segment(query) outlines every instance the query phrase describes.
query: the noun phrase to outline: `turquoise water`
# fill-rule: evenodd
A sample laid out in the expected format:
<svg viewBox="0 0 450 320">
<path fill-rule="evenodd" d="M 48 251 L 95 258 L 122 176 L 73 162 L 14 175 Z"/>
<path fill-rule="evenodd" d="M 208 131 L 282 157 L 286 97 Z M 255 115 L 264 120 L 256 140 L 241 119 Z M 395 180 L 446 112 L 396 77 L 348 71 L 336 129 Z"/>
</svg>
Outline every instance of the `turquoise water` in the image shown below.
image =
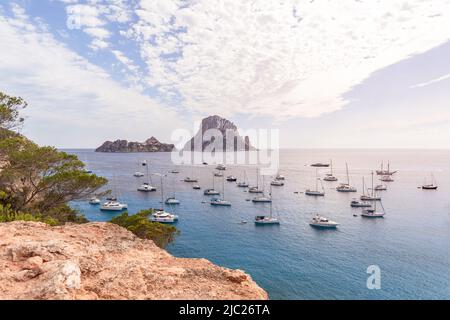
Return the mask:
<svg viewBox="0 0 450 320">
<path fill-rule="evenodd" d="M 182 234 L 167 248 L 174 256 L 206 258 L 219 265 L 244 270 L 275 299 L 450 299 L 450 151 L 388 150 L 281 150 L 280 155 L 280 172 L 286 176 L 285 187 L 273 187 L 274 207 L 282 222 L 280 226 L 255 227 L 252 220 L 255 215 L 268 213 L 269 204 L 254 204 L 245 200 L 251 196 L 233 183 L 225 182 L 227 199 L 232 202 L 232 207 L 213 207 L 203 201 L 209 199 L 200 191 L 192 190 L 191 184 L 179 181 L 193 172 L 202 188 L 210 187 L 212 167 L 181 167 L 178 175 L 170 174 L 165 183 L 166 195 L 170 195 L 174 186 L 177 198 L 182 202 L 174 211 L 181 217 L 177 225 Z M 133 177 L 139 161 L 148 160 L 152 172 L 167 172 L 173 169 L 169 153 L 141 154 L 102 154 L 87 150 L 69 150 L 88 164 L 89 169 L 113 182 L 121 200 L 129 204 L 129 212 L 134 213 L 141 209 L 161 206 L 159 193 L 142 194 L 135 190 L 144 180 Z M 394 180 L 382 194 L 386 218 L 373 220 L 353 216 L 361 211 L 349 207 L 350 199 L 361 193 L 362 175 L 366 175 L 366 182 L 370 184 L 370 171 L 378 168 L 382 160 L 391 160 L 391 169 L 399 170 Z M 349 162 L 351 183 L 358 188 L 358 194 L 343 194 L 335 191 L 336 182 L 324 182 L 326 196 L 322 198 L 307 197 L 300 192 L 314 185 L 315 169 L 306 165 L 315 162 L 325 162 L 333 158 L 335 174 L 342 182 L 345 178 L 345 162 Z M 307 222 L 316 212 L 340 223 L 338 230 L 317 230 L 310 227 Z M 115 214 L 104 213 L 84 202 L 73 204 L 91 220 L 108 222 Z M 367 268 L 371 265 L 378 265 L 381 270 L 381 290 L 370 290 L 366 288 Z M 434 173 L 439 187 L 438 191 L 424 191 L 418 188 L 430 172 Z M 224 173 L 242 177 L 243 169 L 239 167 L 231 167 Z M 247 172 L 252 185 L 256 181 L 255 169 L 250 168 Z M 321 168 L 318 173 L 323 175 L 329 169 Z M 239 224 L 241 219 L 248 220 L 248 224 Z M 155 178 L 153 183 L 159 187 L 159 181 Z M 222 188 L 219 182 L 216 188 Z"/>
</svg>

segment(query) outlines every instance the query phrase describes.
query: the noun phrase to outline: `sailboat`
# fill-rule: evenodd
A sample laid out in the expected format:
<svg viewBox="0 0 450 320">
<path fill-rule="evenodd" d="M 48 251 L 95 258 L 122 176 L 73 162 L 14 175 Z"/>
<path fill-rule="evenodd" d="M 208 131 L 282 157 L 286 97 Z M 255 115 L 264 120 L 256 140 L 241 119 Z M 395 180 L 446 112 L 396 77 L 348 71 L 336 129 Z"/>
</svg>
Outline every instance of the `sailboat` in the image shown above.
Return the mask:
<svg viewBox="0 0 450 320">
<path fill-rule="evenodd" d="M 381 197 L 376 197 L 374 194 L 375 189 L 374 188 L 374 173 L 372 170 L 371 177 L 372 175 L 372 180 L 371 195 L 365 193 L 366 188 L 365 187 L 364 176 L 363 179 L 363 195 L 361 195 L 360 199 L 363 201 L 377 201 L 381 200 Z"/>
<path fill-rule="evenodd" d="M 242 188 L 246 188 L 250 186 L 249 185 L 247 181 L 247 177 L 245 169 L 244 171 L 244 178 L 242 182 L 238 182 L 237 186 Z"/>
<path fill-rule="evenodd" d="M 188 183 L 198 182 L 198 179 L 193 177 L 193 174 L 194 170 L 192 167 L 191 176 L 190 178 L 189 176 L 184 179 L 184 182 L 190 182 Z"/>
<path fill-rule="evenodd" d="M 248 191 L 250 193 L 263 193 L 263 189 L 262 191 L 259 187 L 259 175 L 260 177 L 259 171 L 259 167 L 257 170 L 257 183 L 256 187 L 250 187 Z"/>
<path fill-rule="evenodd" d="M 209 195 L 213 195 L 215 196 L 220 195 L 220 192 L 216 190 L 215 189 L 215 175 L 212 175 L 212 188 L 207 188 L 209 189 L 204 190 L 204 195 L 211 196 Z"/>
<path fill-rule="evenodd" d="M 143 177 L 145 174 L 138 170 L 139 171 L 137 171 L 133 174 L 135 178 L 136 177 Z M 147 165 L 146 161 L 145 161 L 141 163 L 142 166 L 146 166 Z"/>
<path fill-rule="evenodd" d="M 265 184 L 264 180 L 265 180 L 263 175 L 263 182 L 262 195 L 258 196 L 253 199 L 252 200 L 253 203 L 271 203 L 272 201 L 271 197 L 269 197 L 265 196 L 264 191 Z M 270 190 L 270 194 L 272 193 Z"/>
<path fill-rule="evenodd" d="M 231 206 L 231 202 L 225 200 L 225 190 L 224 179 L 222 176 L 222 198 L 215 198 L 211 199 L 211 200 L 210 204 L 214 206 Z"/>
<path fill-rule="evenodd" d="M 330 160 L 330 173 L 325 174 L 327 175 L 322 179 L 325 181 L 333 182 L 334 181 L 338 181 L 338 180 L 333 174 L 333 163 L 331 159 Z"/>
<path fill-rule="evenodd" d="M 177 198 L 176 200 L 175 191 L 175 180 L 173 177 L 172 180 L 173 195 L 169 197 L 165 200 L 165 203 L 169 205 L 175 205 L 180 204 L 180 202 Z"/>
<path fill-rule="evenodd" d="M 373 201 L 373 205 L 370 209 L 366 209 L 362 210 L 361 216 L 363 217 L 370 218 L 381 218 L 385 216 L 384 207 L 382 212 L 377 211 L 377 205 L 378 201 Z M 381 207 L 382 205 L 380 201 Z"/>
<path fill-rule="evenodd" d="M 323 186 L 322 184 L 322 191 L 319 191 L 318 188 L 318 184 L 319 180 L 321 182 L 320 178 L 318 177 L 318 173 L 316 168 L 315 186 L 315 188 L 314 190 L 308 189 L 305 191 L 305 195 L 312 196 L 324 196 L 325 194 L 325 192 Z"/>
<path fill-rule="evenodd" d="M 146 167 L 147 181 L 148 182 L 143 183 L 137 190 L 141 192 L 154 192 L 157 190 L 156 187 L 153 186 L 149 183 L 151 183 L 151 179 L 149 174 L 149 170 L 148 166 L 146 162 L 145 161 L 142 165 Z"/>
<path fill-rule="evenodd" d="M 433 174 L 431 174 L 431 184 L 428 184 L 426 179 L 425 178 L 425 182 L 422 186 L 422 189 L 425 190 L 437 190 L 438 186 L 436 184 L 435 179 Z"/>
<path fill-rule="evenodd" d="M 178 220 L 178 216 L 167 212 L 165 211 L 164 192 L 163 183 L 163 179 L 164 175 L 160 174 L 157 174 L 160 176 L 161 194 L 161 198 L 162 208 L 163 209 L 155 211 L 150 217 L 151 222 L 168 223 L 173 223 L 177 221 Z"/>
<path fill-rule="evenodd" d="M 380 181 L 385 182 L 393 182 L 394 180 L 391 175 L 384 175 L 380 180 Z"/>
<path fill-rule="evenodd" d="M 378 184 L 380 185 L 375 186 L 374 190 L 377 191 L 385 191 L 387 190 L 387 186 L 383 184 Z"/>
<path fill-rule="evenodd" d="M 377 170 L 376 173 L 378 175 L 386 176 L 390 176 L 396 173 L 398 171 L 390 171 L 390 162 L 388 162 L 388 169 L 386 170 L 383 169 L 383 161 L 381 164 L 381 170 Z"/>
<path fill-rule="evenodd" d="M 273 217 L 273 208 L 272 201 L 270 201 L 270 207 L 269 216 L 261 215 L 255 217 L 255 225 L 276 225 L 280 224 L 280 222 L 278 218 Z M 270 190 L 270 195 L 272 199 L 272 190 Z"/>
<path fill-rule="evenodd" d="M 346 170 L 347 182 L 346 184 L 342 183 L 335 189 L 339 192 L 357 192 L 357 189 L 354 187 L 350 185 L 349 174 L 348 169 L 348 165 L 346 162 Z"/>
</svg>

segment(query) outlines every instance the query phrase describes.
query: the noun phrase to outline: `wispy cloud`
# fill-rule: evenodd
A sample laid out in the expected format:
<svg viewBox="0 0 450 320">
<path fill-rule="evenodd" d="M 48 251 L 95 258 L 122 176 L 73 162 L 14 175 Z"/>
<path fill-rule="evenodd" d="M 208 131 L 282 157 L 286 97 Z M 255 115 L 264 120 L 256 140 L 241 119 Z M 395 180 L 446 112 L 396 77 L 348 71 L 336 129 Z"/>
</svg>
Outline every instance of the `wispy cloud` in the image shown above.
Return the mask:
<svg viewBox="0 0 450 320">
<path fill-rule="evenodd" d="M 409 88 L 416 88 L 425 87 L 439 82 L 443 81 L 447 79 L 450 79 L 450 74 L 446 74 L 446 75 L 441 76 L 437 78 L 424 82 L 413 85 Z"/>
</svg>

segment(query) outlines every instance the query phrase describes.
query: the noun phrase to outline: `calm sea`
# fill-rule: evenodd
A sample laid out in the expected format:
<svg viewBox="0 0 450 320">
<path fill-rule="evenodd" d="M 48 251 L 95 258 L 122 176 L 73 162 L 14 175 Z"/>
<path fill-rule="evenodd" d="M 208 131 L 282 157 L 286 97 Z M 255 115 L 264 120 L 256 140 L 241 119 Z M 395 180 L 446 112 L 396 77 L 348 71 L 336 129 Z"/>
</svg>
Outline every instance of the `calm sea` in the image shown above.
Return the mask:
<svg viewBox="0 0 450 320">
<path fill-rule="evenodd" d="M 245 200 L 251 197 L 234 183 L 225 182 L 226 198 L 232 202 L 232 207 L 212 207 L 202 192 L 193 190 L 191 184 L 180 181 L 186 176 L 197 176 L 203 189 L 212 185 L 211 173 L 215 167 L 177 167 L 181 174 L 169 174 L 165 181 L 166 197 L 174 191 L 181 204 L 173 210 L 181 218 L 176 225 L 182 233 L 168 249 L 174 256 L 206 258 L 219 265 L 244 270 L 275 299 L 450 299 L 450 150 L 281 150 L 280 155 L 280 172 L 286 176 L 285 187 L 273 187 L 273 209 L 282 221 L 280 226 L 255 227 L 252 222 L 255 215 L 268 213 L 269 204 L 254 204 Z M 147 194 L 138 193 L 135 189 L 146 179 L 133 177 L 139 163 L 147 159 L 151 172 L 166 173 L 174 168 L 168 153 L 122 154 L 110 154 L 96 153 L 91 150 L 65 150 L 77 155 L 97 174 L 111 179 L 109 188 L 115 189 L 121 200 L 128 203 L 131 214 L 148 207 L 160 207 L 159 180 L 153 177 L 153 182 L 158 188 L 158 192 Z M 362 175 L 370 185 L 370 171 L 378 169 L 382 160 L 391 162 L 391 169 L 398 170 L 394 182 L 388 183 L 388 190 L 381 193 L 386 214 L 384 219 L 369 220 L 359 216 L 360 210 L 350 208 L 350 200 L 362 192 Z M 315 169 L 308 165 L 314 162 L 327 162 L 333 158 L 335 174 L 341 181 L 345 180 L 345 161 L 349 164 L 351 184 L 359 188 L 356 195 L 335 192 L 336 182 L 324 182 L 326 195 L 322 198 L 308 197 L 300 192 L 314 186 Z M 309 220 L 316 212 L 340 223 L 338 230 L 315 230 L 308 225 Z M 114 213 L 104 213 L 83 201 L 73 204 L 92 221 L 109 221 Z M 377 265 L 381 270 L 381 290 L 367 290 L 367 267 Z M 432 171 L 440 188 L 436 191 L 425 191 L 417 188 Z M 239 178 L 243 177 L 243 167 L 229 167 L 224 175 L 233 174 Z M 251 185 L 256 181 L 256 169 L 246 169 Z M 330 169 L 322 168 L 318 173 L 323 176 Z M 248 220 L 248 224 L 238 224 L 242 219 Z M 215 187 L 221 189 L 221 181 Z"/>
</svg>

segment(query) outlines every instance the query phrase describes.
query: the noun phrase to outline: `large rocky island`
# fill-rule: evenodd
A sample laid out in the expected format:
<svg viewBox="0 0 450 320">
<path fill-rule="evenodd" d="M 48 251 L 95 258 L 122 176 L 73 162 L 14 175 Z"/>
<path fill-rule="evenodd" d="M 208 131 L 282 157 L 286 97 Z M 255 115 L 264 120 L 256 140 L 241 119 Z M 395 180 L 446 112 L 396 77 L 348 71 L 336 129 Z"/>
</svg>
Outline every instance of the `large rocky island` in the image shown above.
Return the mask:
<svg viewBox="0 0 450 320">
<path fill-rule="evenodd" d="M 76 224 L 54 227 L 42 223 L 18 222 L 0 223 L 0 300 L 9 299 L 196 299 L 268 299 L 268 294 L 254 282 L 250 276 L 239 270 L 231 270 L 217 266 L 204 259 L 175 258 L 157 246 L 151 241 L 140 239 L 125 229 L 114 224 L 100 223 Z"/>
<path fill-rule="evenodd" d="M 113 153 L 121 153 L 144 152 L 170 152 L 176 147 L 172 144 L 161 143 L 156 137 L 152 137 L 143 142 L 129 142 L 126 140 L 106 141 L 99 147 L 95 150 L 96 152 Z"/>
<path fill-rule="evenodd" d="M 214 143 L 215 137 L 210 138 L 207 133 L 209 129 L 212 134 L 215 131 L 220 134 L 222 139 L 221 144 L 223 146 L 223 150 L 215 150 L 218 151 L 243 151 L 256 150 L 251 144 L 248 136 L 243 137 L 239 134 L 237 126 L 232 122 L 217 115 L 213 115 L 203 119 L 199 130 L 193 138 L 185 144 L 183 150 L 190 151 L 204 151 Z"/>
</svg>

